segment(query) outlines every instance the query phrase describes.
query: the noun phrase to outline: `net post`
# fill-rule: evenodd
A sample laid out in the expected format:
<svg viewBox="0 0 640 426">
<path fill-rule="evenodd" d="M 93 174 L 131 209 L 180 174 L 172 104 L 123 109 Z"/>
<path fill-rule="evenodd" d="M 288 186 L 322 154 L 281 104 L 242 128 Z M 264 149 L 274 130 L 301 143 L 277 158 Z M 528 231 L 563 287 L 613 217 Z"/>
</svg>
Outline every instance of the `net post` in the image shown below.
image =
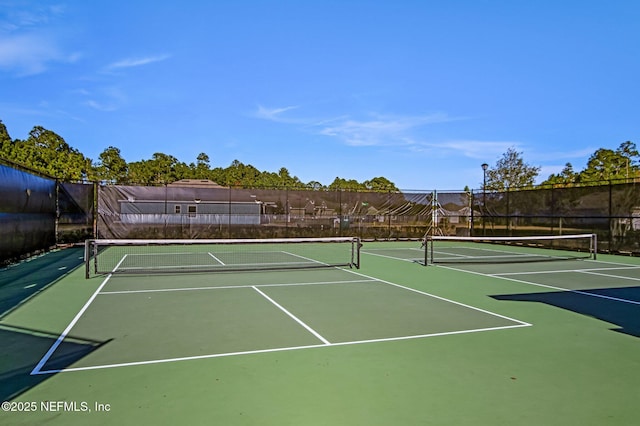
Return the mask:
<svg viewBox="0 0 640 426">
<path fill-rule="evenodd" d="M 427 239 L 426 234 L 423 239 L 420 247 L 424 249 L 423 266 L 428 266 L 428 260 L 427 251 L 428 253 Z"/>
<path fill-rule="evenodd" d="M 355 260 L 356 258 L 355 265 L 356 269 L 360 269 L 360 257 L 361 249 L 362 245 L 360 237 L 356 237 L 354 241 L 355 247 Z"/>
<path fill-rule="evenodd" d="M 595 234 L 592 234 L 591 243 L 592 247 L 591 248 L 592 252 L 593 260 L 597 260 L 597 234 L 593 233 Z"/>
<path fill-rule="evenodd" d="M 423 246 L 424 244 L 424 265 L 425 267 L 429 265 L 430 263 L 430 259 L 429 259 L 431 256 L 431 263 L 433 260 L 433 253 L 432 255 L 433 247 L 433 241 L 430 236 L 426 235 L 424 239 Z"/>
<path fill-rule="evenodd" d="M 89 279 L 90 277 L 90 258 L 91 260 L 90 251 L 90 240 L 86 238 L 84 245 L 84 260 L 83 258 L 85 265 L 85 279 Z"/>
<path fill-rule="evenodd" d="M 431 264 L 435 264 L 434 251 L 434 241 L 435 240 L 431 239 L 430 250 L 430 258 Z"/>
<path fill-rule="evenodd" d="M 91 246 L 92 246 L 94 263 L 94 272 L 97 276 L 98 274 L 98 245 L 97 241 L 93 240 L 90 240 Z"/>
</svg>

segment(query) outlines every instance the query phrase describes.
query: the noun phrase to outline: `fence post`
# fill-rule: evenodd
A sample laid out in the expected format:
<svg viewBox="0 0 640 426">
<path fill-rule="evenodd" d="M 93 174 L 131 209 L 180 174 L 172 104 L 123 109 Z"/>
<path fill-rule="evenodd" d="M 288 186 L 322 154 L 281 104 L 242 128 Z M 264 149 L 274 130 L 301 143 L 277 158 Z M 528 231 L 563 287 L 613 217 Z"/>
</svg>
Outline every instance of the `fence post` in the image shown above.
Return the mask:
<svg viewBox="0 0 640 426">
<path fill-rule="evenodd" d="M 388 198 L 387 202 L 388 208 L 387 220 L 388 219 L 387 224 L 388 226 L 387 239 L 390 240 L 392 236 L 391 215 L 391 200 L 392 202 L 391 190 L 389 190 L 388 193 Z"/>
<path fill-rule="evenodd" d="M 470 215 L 469 222 L 470 220 L 469 227 L 469 236 L 475 236 L 474 227 L 474 210 L 475 198 L 473 190 L 470 190 L 469 197 Z"/>
<path fill-rule="evenodd" d="M 54 233 L 55 245 L 58 246 L 59 242 L 59 229 L 60 207 L 59 200 L 60 188 L 59 190 L 60 185 L 60 181 L 56 177 L 55 182 L 55 204 Z"/>
<path fill-rule="evenodd" d="M 612 195 L 612 190 L 613 188 L 611 179 L 609 179 L 608 184 L 609 191 L 608 204 L 608 227 L 609 253 L 613 253 L 612 252 L 614 246 L 613 243 L 613 231 L 612 233 L 613 225 L 613 219 L 612 217 L 613 213 L 613 209 L 612 204 L 613 204 Z"/>
<path fill-rule="evenodd" d="M 92 238 L 98 239 L 98 215 L 99 189 L 100 187 L 97 181 L 93 183 L 93 199 L 92 206 L 93 204 L 92 213 L 92 234 L 93 234 Z"/>
<path fill-rule="evenodd" d="M 550 217 L 551 215 L 550 222 L 550 235 L 554 234 L 555 223 L 556 219 L 555 208 L 555 187 L 551 186 L 551 203 Z M 562 229 L 560 226 L 559 234 L 563 233 L 562 232 Z M 560 222 L 563 218 L 559 218 Z"/>
</svg>

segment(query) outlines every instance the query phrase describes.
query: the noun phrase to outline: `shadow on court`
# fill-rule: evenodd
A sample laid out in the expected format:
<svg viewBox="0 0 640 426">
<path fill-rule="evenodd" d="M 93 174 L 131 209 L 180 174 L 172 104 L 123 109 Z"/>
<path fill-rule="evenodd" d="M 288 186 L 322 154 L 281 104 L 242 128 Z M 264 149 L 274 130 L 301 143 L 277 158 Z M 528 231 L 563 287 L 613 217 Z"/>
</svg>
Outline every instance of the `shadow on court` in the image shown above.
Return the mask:
<svg viewBox="0 0 640 426">
<path fill-rule="evenodd" d="M 0 400 L 6 401 L 16 397 L 52 376 L 51 374 L 41 374 L 31 375 L 32 371 L 59 336 L 37 330 L 6 325 L 2 324 L 0 328 L 0 340 L 2 344 L 0 348 L 0 394 Z M 45 368 L 53 370 L 60 370 L 72 364 L 107 343 L 71 337 L 67 336 L 57 349 L 54 354 L 47 362 Z"/>
<path fill-rule="evenodd" d="M 5 268 L 0 269 L 0 318 L 37 293 L 50 285 L 83 263 L 83 247 L 70 247 L 60 250 L 56 250 Z"/>
<path fill-rule="evenodd" d="M 498 300 L 533 302 L 543 303 L 599 319 L 606 322 L 618 325 L 621 328 L 612 330 L 640 338 L 640 287 L 635 287 L 606 288 L 572 291 L 565 291 L 503 295 L 491 296 Z"/>
</svg>

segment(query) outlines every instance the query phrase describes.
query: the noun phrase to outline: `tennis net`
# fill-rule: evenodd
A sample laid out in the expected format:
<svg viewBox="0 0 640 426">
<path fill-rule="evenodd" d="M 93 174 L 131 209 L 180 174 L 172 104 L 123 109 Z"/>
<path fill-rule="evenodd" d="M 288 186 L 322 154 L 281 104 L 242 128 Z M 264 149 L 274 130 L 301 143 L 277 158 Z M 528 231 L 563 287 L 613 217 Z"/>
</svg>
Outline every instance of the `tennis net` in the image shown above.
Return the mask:
<svg viewBox="0 0 640 426">
<path fill-rule="evenodd" d="M 332 238 L 234 239 L 194 239 L 176 240 L 106 239 L 86 240 L 85 247 L 86 276 L 118 273 L 139 274 L 190 272 L 242 271 L 277 269 L 291 269 L 333 267 L 360 267 L 360 239 L 355 237 L 337 237 Z"/>
<path fill-rule="evenodd" d="M 597 238 L 595 234 L 575 234 L 573 235 L 537 236 L 523 237 L 479 237 L 427 236 L 424 241 L 425 254 L 425 265 L 431 264 L 462 263 L 496 263 L 527 262 L 574 259 L 595 259 L 597 251 Z"/>
</svg>

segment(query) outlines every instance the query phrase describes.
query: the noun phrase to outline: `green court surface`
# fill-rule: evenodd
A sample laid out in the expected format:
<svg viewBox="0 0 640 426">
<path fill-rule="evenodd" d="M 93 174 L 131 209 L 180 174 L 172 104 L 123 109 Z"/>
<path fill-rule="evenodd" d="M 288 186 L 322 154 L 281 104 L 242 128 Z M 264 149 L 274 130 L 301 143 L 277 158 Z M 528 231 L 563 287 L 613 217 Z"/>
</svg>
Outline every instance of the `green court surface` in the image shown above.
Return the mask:
<svg viewBox="0 0 640 426">
<path fill-rule="evenodd" d="M 102 274 L 86 279 L 84 267 L 79 267 L 8 311 L 0 320 L 0 398 L 3 402 L 0 425 L 151 424 L 274 425 L 637 425 L 640 389 L 640 259 L 599 255 L 597 259 L 461 263 L 424 266 L 425 253 L 419 242 L 399 242 L 364 242 L 360 256 L 361 268 L 333 267 L 281 271 Z M 205 256 L 197 261 L 229 262 L 224 257 Z"/>
</svg>

